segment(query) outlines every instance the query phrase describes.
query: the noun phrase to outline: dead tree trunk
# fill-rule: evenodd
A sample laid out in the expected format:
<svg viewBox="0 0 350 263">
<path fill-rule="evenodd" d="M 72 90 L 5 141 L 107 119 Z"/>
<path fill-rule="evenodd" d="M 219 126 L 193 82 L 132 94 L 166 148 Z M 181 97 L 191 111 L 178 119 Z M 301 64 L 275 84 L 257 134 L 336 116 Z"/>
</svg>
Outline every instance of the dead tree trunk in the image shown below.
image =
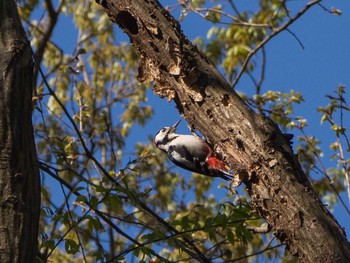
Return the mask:
<svg viewBox="0 0 350 263">
<path fill-rule="evenodd" d="M 302 170 L 287 141 L 277 126 L 270 119 L 256 113 L 246 105 L 214 66 L 210 62 L 183 34 L 177 21 L 155 0 L 101 0 L 100 4 L 104 7 L 111 20 L 119 25 L 128 35 L 140 54 L 139 81 L 154 81 L 154 90 L 159 96 L 174 100 L 180 113 L 214 145 L 217 153 L 240 174 L 251 196 L 254 207 L 267 221 L 276 237 L 287 244 L 288 250 L 302 261 L 307 262 L 350 262 L 350 246 L 341 227 L 320 201 Z"/>
<path fill-rule="evenodd" d="M 32 88 L 33 66 L 30 44 L 27 39 L 18 15 L 15 0 L 0 0 L 0 129 L 0 262 L 4 263 L 13 262 L 35 262 L 36 258 L 40 207 L 40 183 L 31 117 L 32 113 Z"/>
</svg>

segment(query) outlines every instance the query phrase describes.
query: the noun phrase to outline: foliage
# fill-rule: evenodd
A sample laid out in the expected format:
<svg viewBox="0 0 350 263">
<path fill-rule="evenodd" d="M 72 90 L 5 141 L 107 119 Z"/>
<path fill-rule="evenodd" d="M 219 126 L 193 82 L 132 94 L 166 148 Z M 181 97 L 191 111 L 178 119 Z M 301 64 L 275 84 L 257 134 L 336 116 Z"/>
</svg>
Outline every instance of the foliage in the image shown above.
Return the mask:
<svg viewBox="0 0 350 263">
<path fill-rule="evenodd" d="M 40 250 L 41 261 L 68 262 L 108 262 L 136 258 L 141 262 L 152 261 L 189 262 L 193 259 L 202 260 L 242 260 L 283 258 L 286 262 L 291 260 L 271 234 L 253 234 L 247 227 L 258 227 L 265 222 L 251 209 L 249 198 L 244 191 L 239 192 L 228 186 L 221 185 L 219 197 L 213 194 L 213 180 L 196 174 L 185 180 L 152 145 L 152 139 L 142 143 L 130 141 L 130 132 L 146 124 L 153 116 L 153 107 L 148 101 L 149 87 L 136 82 L 138 55 L 131 45 L 121 40 L 121 36 L 98 5 L 90 1 L 61 0 L 55 5 L 51 0 L 39 1 L 20 2 L 19 10 L 36 56 L 42 49 L 44 55 L 36 62 L 44 70 L 35 78 L 36 92 L 33 97 L 34 110 L 33 119 L 42 179 L 42 196 Z M 338 86 L 336 96 L 329 96 L 330 105 L 318 108 L 323 123 L 329 123 L 336 139 L 331 145 L 337 165 L 328 169 L 321 161 L 322 152 L 319 140 L 306 132 L 307 122 L 302 116 L 294 117 L 294 106 L 303 102 L 302 93 L 291 90 L 288 94 L 272 90 L 261 93 L 263 75 L 258 82 L 253 77 L 252 72 L 265 66 L 265 59 L 260 64 L 255 57 L 245 64 L 246 56 L 259 50 L 264 58 L 264 49 L 258 45 L 290 19 L 290 11 L 285 1 L 260 1 L 256 3 L 257 11 L 248 10 L 240 12 L 231 0 L 223 1 L 225 5 L 204 1 L 183 1 L 169 10 L 180 8 L 180 19 L 193 12 L 214 24 L 207 33 L 207 39 L 199 37 L 197 41 L 215 64 L 223 69 L 230 80 L 239 77 L 239 71 L 244 71 L 252 80 L 256 88 L 255 96 L 241 95 L 257 111 L 267 114 L 285 130 L 289 129 L 300 133 L 296 150 L 301 162 L 321 197 L 331 205 L 342 200 L 339 195 L 345 188 L 342 180 L 349 178 L 349 161 L 343 153 L 350 148 L 344 114 L 350 110 L 345 97 L 345 86 Z M 50 28 L 56 30 L 52 36 Z"/>
</svg>

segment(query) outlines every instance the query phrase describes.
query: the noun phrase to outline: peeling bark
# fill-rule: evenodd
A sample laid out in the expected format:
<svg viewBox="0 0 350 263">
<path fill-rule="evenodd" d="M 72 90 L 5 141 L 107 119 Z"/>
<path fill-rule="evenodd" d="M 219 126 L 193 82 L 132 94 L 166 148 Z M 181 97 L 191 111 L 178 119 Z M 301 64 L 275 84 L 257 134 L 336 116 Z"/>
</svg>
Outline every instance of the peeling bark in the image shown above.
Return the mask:
<svg viewBox="0 0 350 263">
<path fill-rule="evenodd" d="M 265 218 L 276 237 L 287 244 L 287 249 L 302 261 L 309 262 L 350 262 L 350 247 L 343 230 L 328 210 L 321 203 L 295 157 L 289 144 L 275 123 L 270 119 L 255 112 L 245 104 L 207 57 L 183 35 L 179 23 L 155 0 L 102 0 L 98 3 L 103 6 L 111 20 L 119 25 L 128 35 L 140 54 L 139 80 L 145 82 L 154 82 L 154 92 L 161 97 L 166 97 L 170 100 L 174 100 L 180 113 L 186 120 L 203 134 L 215 148 L 216 153 L 222 157 L 230 167 L 234 169 L 244 182 L 252 199 L 255 210 Z"/>
<path fill-rule="evenodd" d="M 36 262 L 37 245 L 40 207 L 40 188 L 39 173 L 31 120 L 32 110 L 32 84 L 33 72 L 32 55 L 29 41 L 27 40 L 17 12 L 15 1 L 0 0 L 0 129 L 0 262 L 4 263 L 13 262 Z"/>
</svg>

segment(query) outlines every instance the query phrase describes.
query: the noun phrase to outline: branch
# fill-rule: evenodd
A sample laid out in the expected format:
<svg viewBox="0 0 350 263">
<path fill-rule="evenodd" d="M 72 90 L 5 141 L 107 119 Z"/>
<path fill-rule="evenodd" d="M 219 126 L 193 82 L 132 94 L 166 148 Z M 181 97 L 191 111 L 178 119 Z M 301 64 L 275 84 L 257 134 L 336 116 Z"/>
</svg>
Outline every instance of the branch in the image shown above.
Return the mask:
<svg viewBox="0 0 350 263">
<path fill-rule="evenodd" d="M 56 11 L 53 5 L 52 0 L 45 0 L 45 4 L 48 11 L 48 20 L 47 24 L 46 29 L 43 33 L 38 43 L 38 47 L 34 55 L 38 64 L 40 65 L 44 55 L 45 50 L 53 32 L 58 20 L 58 16 L 60 15 L 61 10 L 65 3 L 65 0 L 61 0 L 59 4 L 59 6 Z M 35 87 L 36 85 L 37 80 L 38 76 L 38 67 L 34 67 L 34 76 L 33 81 Z"/>
<path fill-rule="evenodd" d="M 137 245 L 142 245 L 138 241 L 123 231 L 106 216 L 105 217 L 104 213 L 94 208 L 89 202 L 85 203 L 89 208 L 77 221 L 76 223 L 77 225 L 84 220 L 87 215 L 92 211 L 96 213 L 102 220 L 110 226 L 119 234 L 128 240 Z M 82 195 L 69 185 L 65 180 L 61 179 L 59 175 L 58 176 L 57 171 L 52 171 L 49 167 L 42 163 L 41 162 L 40 168 L 44 171 L 49 174 L 63 185 L 73 193 L 73 194 L 78 197 Z M 66 232 L 59 240 L 47 256 L 46 258 L 47 260 L 54 250 L 65 237 L 73 228 L 76 224 L 72 224 L 72 225 Z M 165 262 L 169 262 L 169 261 L 162 257 L 151 249 L 150 253 L 159 259 Z M 99 203 L 103 202 L 103 200 L 109 195 L 107 195 L 99 201 Z"/>
<path fill-rule="evenodd" d="M 258 51 L 272 39 L 280 33 L 285 30 L 305 13 L 313 6 L 318 3 L 322 1 L 323 0 L 317 0 L 309 2 L 300 12 L 299 12 L 292 18 L 289 20 L 283 25 L 276 29 L 268 36 L 255 47 L 247 56 L 241 68 L 232 85 L 234 89 L 246 69 L 247 66 L 250 60 L 257 52 Z"/>
<path fill-rule="evenodd" d="M 275 249 L 285 245 L 287 245 L 283 243 L 279 244 L 278 244 L 274 246 L 270 246 L 273 240 L 273 238 L 266 247 L 266 248 L 257 252 L 252 253 L 242 257 L 236 258 L 234 260 L 226 261 L 227 263 L 230 262 L 240 262 L 247 258 L 259 255 L 265 253 L 267 251 Z"/>
<path fill-rule="evenodd" d="M 209 12 L 207 11 L 215 12 L 219 14 L 223 15 L 229 18 L 236 23 L 233 23 L 235 24 L 229 23 L 219 22 L 222 23 L 232 25 L 240 26 L 257 27 L 270 28 L 272 27 L 268 24 L 262 24 L 252 23 L 244 21 L 221 10 L 213 8 L 194 8 L 191 6 L 189 6 L 189 10 L 190 10 L 202 17 L 202 18 L 207 19 L 206 15 L 204 15 L 200 12 L 203 11 Z"/>
</svg>

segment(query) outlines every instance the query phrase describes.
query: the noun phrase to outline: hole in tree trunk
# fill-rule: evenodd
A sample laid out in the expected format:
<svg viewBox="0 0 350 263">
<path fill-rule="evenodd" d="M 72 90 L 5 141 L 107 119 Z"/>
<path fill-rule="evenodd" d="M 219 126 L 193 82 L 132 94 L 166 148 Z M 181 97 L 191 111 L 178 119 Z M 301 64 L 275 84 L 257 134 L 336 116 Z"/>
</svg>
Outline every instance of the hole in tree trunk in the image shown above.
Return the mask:
<svg viewBox="0 0 350 263">
<path fill-rule="evenodd" d="M 134 35 L 138 33 L 138 27 L 136 19 L 128 12 L 126 11 L 122 11 L 118 13 L 116 19 L 122 28 L 128 31 L 132 34 Z"/>
</svg>

